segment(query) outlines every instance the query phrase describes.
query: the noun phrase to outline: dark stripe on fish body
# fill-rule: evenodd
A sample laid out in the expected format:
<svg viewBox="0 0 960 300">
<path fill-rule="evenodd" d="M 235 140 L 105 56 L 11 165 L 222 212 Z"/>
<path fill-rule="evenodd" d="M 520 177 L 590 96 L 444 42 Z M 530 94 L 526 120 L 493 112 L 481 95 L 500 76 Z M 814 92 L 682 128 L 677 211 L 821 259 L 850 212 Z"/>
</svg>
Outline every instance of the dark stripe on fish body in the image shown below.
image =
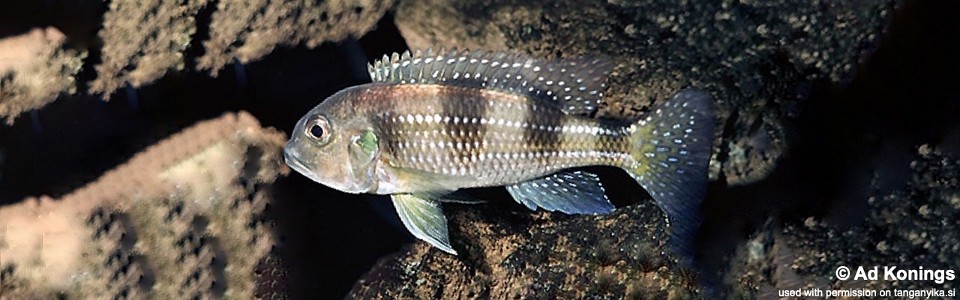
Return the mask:
<svg viewBox="0 0 960 300">
<path fill-rule="evenodd" d="M 414 135 L 424 131 L 422 127 L 414 123 L 409 117 L 416 115 L 424 115 L 416 110 L 423 105 L 406 99 L 414 98 L 420 101 L 423 96 L 418 94 L 416 89 L 406 88 L 397 90 L 396 85 L 376 84 L 366 88 L 367 95 L 364 104 L 357 108 L 356 113 L 360 113 L 362 107 L 369 107 L 368 112 L 372 115 L 371 123 L 385 147 L 382 152 L 395 159 L 394 163 L 400 166 L 413 167 L 420 163 L 415 157 L 422 152 L 418 147 L 418 140 L 424 138 Z"/>
<path fill-rule="evenodd" d="M 488 126 L 470 121 L 486 117 L 488 107 L 480 89 L 469 89 L 444 87 L 440 89 L 438 96 L 441 103 L 441 116 L 458 117 L 460 122 L 449 121 L 443 124 L 444 128 L 448 134 L 448 141 L 455 145 L 459 143 L 463 146 L 462 150 L 451 149 L 458 164 L 467 165 L 472 155 L 478 155 L 484 151 L 483 141 L 488 131 Z M 461 131 L 464 135 L 460 136 Z"/>
<path fill-rule="evenodd" d="M 529 98 L 526 101 L 526 115 L 524 121 L 527 126 L 524 129 L 524 141 L 531 151 L 544 155 L 556 152 L 560 150 L 562 141 L 560 127 L 564 125 L 563 122 L 564 114 L 558 109 L 545 105 L 539 99 Z M 546 155 L 542 159 L 545 164 L 550 164 Z"/>
</svg>

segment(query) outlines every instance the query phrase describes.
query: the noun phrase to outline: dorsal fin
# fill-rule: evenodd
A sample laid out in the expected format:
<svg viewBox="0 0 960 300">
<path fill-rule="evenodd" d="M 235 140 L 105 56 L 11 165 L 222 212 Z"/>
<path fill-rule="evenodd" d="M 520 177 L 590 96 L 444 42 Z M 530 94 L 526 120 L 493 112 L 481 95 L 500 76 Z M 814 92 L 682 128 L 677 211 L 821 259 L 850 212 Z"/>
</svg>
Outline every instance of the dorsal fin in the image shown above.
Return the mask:
<svg viewBox="0 0 960 300">
<path fill-rule="evenodd" d="M 605 78 L 612 68 L 612 64 L 606 59 L 594 59 L 583 57 L 570 59 L 548 60 L 528 57 L 524 55 L 501 52 L 463 51 L 457 49 L 434 51 L 429 49 L 425 51 L 407 52 L 384 57 L 368 66 L 372 81 L 405 84 L 440 84 L 493 89 L 507 92 L 520 93 L 559 104 L 562 110 L 570 114 L 590 114 L 596 109 L 602 97 Z"/>
</svg>

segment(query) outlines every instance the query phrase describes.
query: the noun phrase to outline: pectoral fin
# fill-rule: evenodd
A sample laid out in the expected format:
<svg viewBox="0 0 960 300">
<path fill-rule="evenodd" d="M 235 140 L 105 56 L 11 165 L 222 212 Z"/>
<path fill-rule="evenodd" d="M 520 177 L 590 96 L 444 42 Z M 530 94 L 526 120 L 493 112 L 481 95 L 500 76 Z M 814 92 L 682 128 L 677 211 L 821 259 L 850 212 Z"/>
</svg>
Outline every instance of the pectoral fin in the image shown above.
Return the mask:
<svg viewBox="0 0 960 300">
<path fill-rule="evenodd" d="M 447 225 L 447 221 L 444 215 L 439 201 L 420 198 L 416 196 L 408 194 L 396 194 L 392 196 L 393 203 L 401 220 L 407 229 L 416 237 L 443 251 L 456 255 L 457 253 L 450 245 Z"/>
<path fill-rule="evenodd" d="M 542 178 L 513 185 L 507 187 L 508 192 L 513 196 L 515 200 L 533 210 L 540 207 L 548 211 L 559 211 L 569 214 L 603 214 L 612 212 L 614 207 L 605 196 L 604 191 L 598 176 L 591 173 L 580 171 L 565 171 Z"/>
</svg>

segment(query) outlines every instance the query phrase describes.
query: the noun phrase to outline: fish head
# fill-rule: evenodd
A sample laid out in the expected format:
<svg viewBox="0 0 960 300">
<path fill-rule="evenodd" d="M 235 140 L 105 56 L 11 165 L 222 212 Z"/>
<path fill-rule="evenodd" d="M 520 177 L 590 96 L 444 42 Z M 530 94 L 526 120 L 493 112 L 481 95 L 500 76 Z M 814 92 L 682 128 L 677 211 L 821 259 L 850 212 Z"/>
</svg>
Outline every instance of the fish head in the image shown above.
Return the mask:
<svg viewBox="0 0 960 300">
<path fill-rule="evenodd" d="M 376 171 L 379 153 L 378 138 L 367 119 L 355 113 L 349 107 L 348 101 L 340 101 L 343 95 L 337 94 L 320 104 L 299 120 L 284 150 L 285 162 L 297 172 L 319 183 L 347 193 L 368 193 L 377 191 Z"/>
</svg>

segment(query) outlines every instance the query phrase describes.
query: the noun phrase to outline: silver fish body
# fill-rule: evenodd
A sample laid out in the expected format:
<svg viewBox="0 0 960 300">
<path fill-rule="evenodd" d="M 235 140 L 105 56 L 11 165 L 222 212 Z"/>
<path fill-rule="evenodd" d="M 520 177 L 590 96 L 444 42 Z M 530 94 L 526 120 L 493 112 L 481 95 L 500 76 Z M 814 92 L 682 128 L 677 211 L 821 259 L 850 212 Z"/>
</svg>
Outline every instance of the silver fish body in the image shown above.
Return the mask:
<svg viewBox="0 0 960 300">
<path fill-rule="evenodd" d="M 455 253 L 447 238 L 446 222 L 439 205 L 449 193 L 463 188 L 505 186 L 516 200 L 531 209 L 540 208 L 574 214 L 596 214 L 614 211 L 597 176 L 576 168 L 597 165 L 620 167 L 637 180 L 674 221 L 674 233 L 687 241 L 699 222 L 696 211 L 704 192 L 713 126 L 712 99 L 704 92 L 686 89 L 636 122 L 590 118 L 602 98 L 603 80 L 611 65 L 605 61 L 584 59 L 548 61 L 501 53 L 452 51 L 437 53 L 429 52 L 386 57 L 370 67 L 373 83 L 348 88 L 326 99 L 299 121 L 285 150 L 286 161 L 297 171 L 318 182 L 348 193 L 391 194 L 401 219 L 414 235 L 447 252 Z"/>
</svg>

